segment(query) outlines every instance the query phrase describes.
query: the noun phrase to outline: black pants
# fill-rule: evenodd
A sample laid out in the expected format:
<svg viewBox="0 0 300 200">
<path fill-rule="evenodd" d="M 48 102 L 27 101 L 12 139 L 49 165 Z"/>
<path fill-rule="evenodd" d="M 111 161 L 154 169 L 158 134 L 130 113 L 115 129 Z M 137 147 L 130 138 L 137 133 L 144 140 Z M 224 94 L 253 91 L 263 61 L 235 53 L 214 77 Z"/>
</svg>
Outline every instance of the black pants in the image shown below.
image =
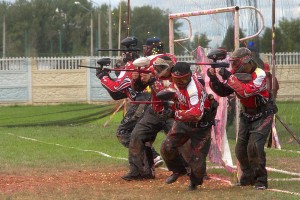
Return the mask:
<svg viewBox="0 0 300 200">
<path fill-rule="evenodd" d="M 272 126 L 273 114 L 251 122 L 244 118 L 240 117 L 238 136 L 237 143 L 235 149 L 236 156 L 239 162 L 242 171 L 242 175 L 240 179 L 240 184 L 247 184 L 262 185 L 268 187 L 267 181 L 266 158 L 266 154 L 264 148 L 267 138 Z"/>
<path fill-rule="evenodd" d="M 169 119 L 164 121 L 159 119 L 157 115 L 149 105 L 144 115 L 141 119 L 136 125 L 133 130 L 131 134 L 131 138 L 129 146 L 129 156 L 130 174 L 135 175 L 139 174 L 143 175 L 151 173 L 151 156 L 150 158 L 145 155 L 149 145 L 148 144 L 152 144 L 155 140 L 158 132 L 163 130 L 167 133 L 171 128 L 173 124 L 174 119 Z M 147 159 L 144 158 L 147 157 Z"/>
<path fill-rule="evenodd" d="M 143 116 L 145 111 L 149 105 L 145 104 L 129 104 L 128 107 L 127 111 L 124 116 L 119 125 L 117 129 L 116 135 L 120 143 L 124 146 L 128 148 L 131 136 L 131 134 L 134 128 L 137 123 L 142 117 Z M 150 96 L 150 93 L 142 93 L 137 95 L 136 100 L 141 101 L 145 101 L 149 100 Z"/>
<path fill-rule="evenodd" d="M 179 155 L 179 147 L 183 146 L 190 138 L 190 158 L 188 164 L 191 169 L 190 179 L 193 184 L 200 185 L 203 183 L 203 178 L 205 174 L 206 170 L 206 158 L 209 151 L 210 146 L 211 142 L 211 126 L 204 128 L 195 128 L 190 126 L 183 122 L 179 121 L 175 121 L 171 130 L 162 144 L 161 150 L 161 154 L 169 170 L 174 172 L 181 173 L 185 170 L 181 163 L 181 158 Z"/>
</svg>

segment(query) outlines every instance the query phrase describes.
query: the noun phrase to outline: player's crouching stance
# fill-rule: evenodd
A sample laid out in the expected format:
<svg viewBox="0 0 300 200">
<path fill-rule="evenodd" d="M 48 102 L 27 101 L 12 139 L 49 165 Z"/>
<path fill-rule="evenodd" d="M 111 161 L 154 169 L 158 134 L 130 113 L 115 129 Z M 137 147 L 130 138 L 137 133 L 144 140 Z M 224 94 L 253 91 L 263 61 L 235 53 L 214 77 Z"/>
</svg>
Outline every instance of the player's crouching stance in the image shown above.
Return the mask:
<svg viewBox="0 0 300 200">
<path fill-rule="evenodd" d="M 125 180 L 128 181 L 143 179 L 155 179 L 155 172 L 153 166 L 153 160 L 152 155 L 148 153 L 152 143 L 154 142 L 158 133 L 163 130 L 166 134 L 169 132 L 173 124 L 174 119 L 160 115 L 164 107 L 163 102 L 159 103 L 154 103 L 149 106 L 141 120 L 136 125 L 132 133 L 132 134 L 129 146 L 129 172 L 125 175 L 121 177 Z M 159 92 L 169 87 L 171 76 L 171 70 L 177 59 L 171 54 L 160 54 L 155 56 L 145 58 L 141 58 L 135 61 L 134 65 L 142 67 L 143 66 L 148 66 L 149 68 L 154 70 L 154 76 L 147 74 L 133 72 L 133 88 L 137 91 L 143 91 L 148 85 L 151 89 L 151 102 L 158 102 L 161 100 L 156 96 Z M 181 160 L 175 164 L 181 166 L 182 171 L 179 172 L 182 174 L 186 174 L 186 170 L 185 168 L 186 164 L 180 155 Z M 172 176 L 171 180 L 176 181 Z"/>
<path fill-rule="evenodd" d="M 202 184 L 206 169 L 206 159 L 211 143 L 211 128 L 214 123 L 214 119 L 216 114 L 218 103 L 213 98 L 209 101 L 209 96 L 206 92 L 204 86 L 198 81 L 196 73 L 192 75 L 189 64 L 185 62 L 177 62 L 171 73 L 173 82 L 170 88 L 176 91 L 175 103 L 176 107 L 172 114 L 167 114 L 175 119 L 174 123 L 165 140 L 163 141 L 161 149 L 161 154 L 169 170 L 173 171 L 174 174 L 184 171 L 183 167 L 178 160 L 180 158 L 179 153 L 179 147 L 183 146 L 190 138 L 191 142 L 191 155 L 187 165 L 191 168 L 189 190 L 195 190 L 197 186 Z M 163 110 L 162 115 L 165 114 Z"/>
</svg>

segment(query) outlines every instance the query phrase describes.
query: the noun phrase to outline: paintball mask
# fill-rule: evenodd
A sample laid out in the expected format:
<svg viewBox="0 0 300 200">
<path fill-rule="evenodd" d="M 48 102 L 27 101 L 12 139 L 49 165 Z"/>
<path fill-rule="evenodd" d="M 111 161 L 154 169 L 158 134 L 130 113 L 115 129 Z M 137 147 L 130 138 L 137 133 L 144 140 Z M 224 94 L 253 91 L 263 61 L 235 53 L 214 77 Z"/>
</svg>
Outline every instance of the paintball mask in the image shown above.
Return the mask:
<svg viewBox="0 0 300 200">
<path fill-rule="evenodd" d="M 167 72 L 170 72 L 173 66 L 173 63 L 170 57 L 166 56 L 164 56 L 156 59 L 153 63 L 153 67 L 155 71 L 157 77 L 160 78 L 169 78 L 170 74 Z"/>
<path fill-rule="evenodd" d="M 239 48 L 233 52 L 229 60 L 231 65 L 234 72 L 235 73 L 239 73 L 243 72 L 244 68 L 244 64 L 249 63 L 251 61 L 253 61 L 252 56 L 252 52 L 248 49 L 244 47 L 240 47 L 242 48 Z"/>
<path fill-rule="evenodd" d="M 136 37 L 127 37 L 121 41 L 121 45 L 125 47 L 125 51 L 126 52 L 122 53 L 122 59 L 124 63 L 128 62 L 129 61 L 133 61 L 138 58 L 139 58 L 138 51 L 138 50 L 135 51 L 134 47 L 137 46 L 138 40 Z"/>
<path fill-rule="evenodd" d="M 177 62 L 172 70 L 172 74 L 171 72 L 173 83 L 180 89 L 184 89 L 188 85 L 191 80 L 191 74 L 190 65 L 186 62 Z"/>
<path fill-rule="evenodd" d="M 164 53 L 164 49 L 163 44 L 160 39 L 161 38 L 155 37 L 151 37 L 153 38 L 148 38 L 146 41 L 146 45 L 143 45 L 143 52 L 144 56 L 148 56 L 158 54 Z"/>
</svg>

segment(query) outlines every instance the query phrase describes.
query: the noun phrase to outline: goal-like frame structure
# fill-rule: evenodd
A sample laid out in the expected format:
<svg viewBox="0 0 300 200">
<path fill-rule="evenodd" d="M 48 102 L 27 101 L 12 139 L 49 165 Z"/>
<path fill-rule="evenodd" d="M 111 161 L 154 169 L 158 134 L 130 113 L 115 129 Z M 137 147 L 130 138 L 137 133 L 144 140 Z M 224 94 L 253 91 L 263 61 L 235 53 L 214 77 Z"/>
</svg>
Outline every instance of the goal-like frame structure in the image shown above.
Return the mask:
<svg viewBox="0 0 300 200">
<path fill-rule="evenodd" d="M 237 6 L 233 6 L 231 7 L 219 8 L 208 10 L 198 11 L 188 12 L 169 14 L 169 49 L 170 53 L 174 54 L 174 43 L 189 40 L 192 38 L 192 25 L 190 20 L 189 17 L 196 16 L 215 14 L 222 13 L 230 12 L 234 13 L 234 47 L 235 49 L 239 48 L 241 42 L 257 36 L 260 34 L 264 27 L 264 19 L 262 14 L 259 10 L 252 6 L 245 6 L 241 7 Z M 255 10 L 258 15 L 260 18 L 260 24 L 261 26 L 259 30 L 255 34 L 248 36 L 244 38 L 240 38 L 239 31 L 240 27 L 239 22 L 240 24 L 239 15 L 240 15 L 239 11 L 243 9 L 250 9 Z M 174 38 L 174 20 L 176 20 L 177 19 L 183 19 L 187 21 L 189 25 L 189 35 L 187 38 L 175 39 Z"/>
</svg>

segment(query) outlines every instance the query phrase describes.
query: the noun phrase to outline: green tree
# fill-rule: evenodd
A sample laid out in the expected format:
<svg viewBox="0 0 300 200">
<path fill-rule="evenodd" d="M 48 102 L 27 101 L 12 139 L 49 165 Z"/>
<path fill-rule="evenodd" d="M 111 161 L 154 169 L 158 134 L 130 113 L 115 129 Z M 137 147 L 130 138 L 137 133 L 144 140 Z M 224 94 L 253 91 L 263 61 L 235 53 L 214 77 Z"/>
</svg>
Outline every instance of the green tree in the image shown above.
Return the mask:
<svg viewBox="0 0 300 200">
<path fill-rule="evenodd" d="M 203 33 L 199 35 L 199 33 L 196 33 L 193 39 L 193 42 L 191 44 L 191 48 L 192 50 L 197 48 L 199 45 L 204 48 L 208 48 L 209 44 L 211 40 L 209 39 L 208 38 L 206 34 L 204 33 Z"/>
<path fill-rule="evenodd" d="M 229 26 L 226 33 L 224 40 L 222 42 L 222 47 L 226 48 L 228 52 L 229 51 L 233 51 L 234 49 L 234 28 L 233 26 Z M 240 38 L 246 37 L 245 36 L 245 35 L 241 29 L 239 30 Z M 244 46 L 245 46 L 242 42 L 240 45 L 241 47 Z"/>
<path fill-rule="evenodd" d="M 259 50 L 262 52 L 271 52 L 272 50 L 272 29 L 267 27 L 263 34 L 263 35 L 260 39 L 260 45 L 261 49 Z M 275 51 L 278 52 L 284 51 L 283 40 L 281 31 L 278 27 L 276 30 L 275 28 Z"/>
<path fill-rule="evenodd" d="M 136 36 L 140 42 L 140 46 L 145 43 L 147 38 L 155 36 L 160 38 L 164 45 L 165 51 L 169 52 L 169 32 L 168 17 L 169 11 L 164 11 L 156 7 L 145 6 L 141 7 L 135 7 L 132 11 L 132 16 L 130 25 L 131 29 L 130 34 Z M 174 38 L 178 38 L 180 34 L 179 32 L 179 28 L 181 25 L 181 23 L 174 21 Z M 175 49 L 176 53 L 181 53 L 184 49 Z"/>
<path fill-rule="evenodd" d="M 283 42 L 282 44 L 284 48 L 283 47 L 283 51 L 290 51 L 288 52 L 295 51 L 300 51 L 300 39 L 299 41 L 300 35 L 300 18 L 288 20 L 284 18 L 283 19 L 279 21 L 279 26 L 282 32 Z"/>
</svg>

